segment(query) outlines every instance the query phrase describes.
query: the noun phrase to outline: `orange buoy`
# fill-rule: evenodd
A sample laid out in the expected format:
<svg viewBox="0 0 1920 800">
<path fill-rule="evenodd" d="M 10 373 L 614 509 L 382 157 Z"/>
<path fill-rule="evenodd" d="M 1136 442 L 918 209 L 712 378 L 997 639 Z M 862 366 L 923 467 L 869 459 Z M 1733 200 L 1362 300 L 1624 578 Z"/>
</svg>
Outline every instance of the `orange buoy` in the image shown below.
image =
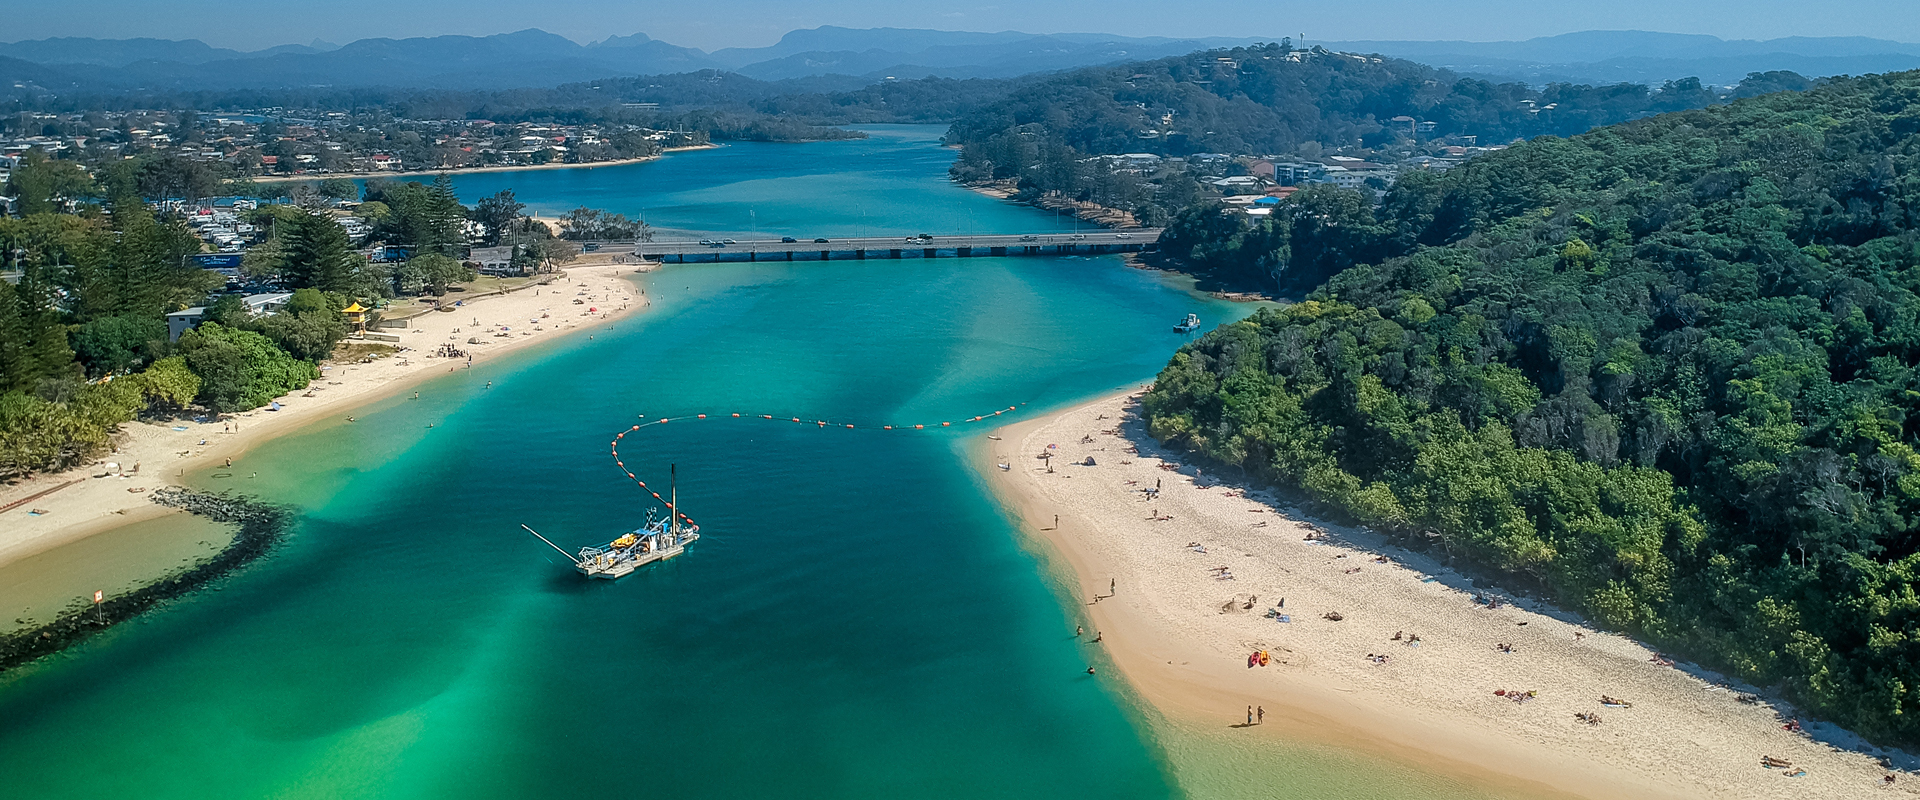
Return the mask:
<svg viewBox="0 0 1920 800">
<path fill-rule="evenodd" d="M 638 425 L 634 425 L 629 429 L 632 430 L 638 430 L 640 426 Z"/>
<path fill-rule="evenodd" d="M 883 426 L 885 430 L 891 430 L 895 427 L 891 425 L 887 425 Z"/>
<path fill-rule="evenodd" d="M 916 429 L 924 429 L 924 425 L 917 424 L 913 427 Z"/>
<path fill-rule="evenodd" d="M 848 424 L 844 426 L 848 429 L 853 429 L 855 426 L 851 424 Z"/>
<path fill-rule="evenodd" d="M 658 421 L 661 423 L 666 423 L 670 421 L 669 418 L 662 418 Z"/>
<path fill-rule="evenodd" d="M 739 413 L 734 413 L 733 412 L 732 417 L 737 418 L 741 416 Z"/>
<path fill-rule="evenodd" d="M 798 418 L 792 418 L 791 421 L 797 423 L 801 422 L 802 421 Z"/>
<path fill-rule="evenodd" d="M 703 414 L 700 414 L 696 417 L 700 419 L 705 419 L 707 415 Z"/>
<path fill-rule="evenodd" d="M 941 423 L 942 427 L 949 427 L 951 423 L 947 422 L 943 422 Z"/>
</svg>

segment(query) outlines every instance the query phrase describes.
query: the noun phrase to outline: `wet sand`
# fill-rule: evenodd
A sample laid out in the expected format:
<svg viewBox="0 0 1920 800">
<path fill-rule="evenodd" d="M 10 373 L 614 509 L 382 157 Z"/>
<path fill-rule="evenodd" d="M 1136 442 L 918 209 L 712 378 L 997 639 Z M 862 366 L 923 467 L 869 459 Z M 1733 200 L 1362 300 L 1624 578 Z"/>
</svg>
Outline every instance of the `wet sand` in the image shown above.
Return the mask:
<svg viewBox="0 0 1920 800">
<path fill-rule="evenodd" d="M 54 549 L 38 553 L 0 568 L 0 634 L 49 623 L 63 612 L 88 604 L 95 590 L 114 596 L 149 582 L 160 573 L 189 567 L 213 556 L 234 539 L 228 526 L 188 514 L 172 512 L 157 505 L 131 512 L 117 520 L 101 520 L 101 531 Z"/>
</svg>

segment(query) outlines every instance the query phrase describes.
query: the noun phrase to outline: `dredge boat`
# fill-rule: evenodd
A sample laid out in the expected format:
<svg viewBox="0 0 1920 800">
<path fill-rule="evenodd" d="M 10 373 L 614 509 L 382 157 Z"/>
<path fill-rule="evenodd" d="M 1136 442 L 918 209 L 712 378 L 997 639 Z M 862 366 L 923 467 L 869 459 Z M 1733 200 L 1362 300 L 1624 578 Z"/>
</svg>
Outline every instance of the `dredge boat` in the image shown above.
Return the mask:
<svg viewBox="0 0 1920 800">
<path fill-rule="evenodd" d="M 699 538 L 699 527 L 689 522 L 682 526 L 677 504 L 677 486 L 670 488 L 666 519 L 657 518 L 657 509 L 648 509 L 646 524 L 603 545 L 583 547 L 574 555 L 524 524 L 522 527 L 573 562 L 577 571 L 589 578 L 618 579 L 647 564 L 665 560 L 684 553 L 687 545 Z"/>
<path fill-rule="evenodd" d="M 1175 332 L 1188 333 L 1196 330 L 1202 325 L 1197 314 L 1189 313 L 1184 320 L 1174 326 Z"/>
</svg>

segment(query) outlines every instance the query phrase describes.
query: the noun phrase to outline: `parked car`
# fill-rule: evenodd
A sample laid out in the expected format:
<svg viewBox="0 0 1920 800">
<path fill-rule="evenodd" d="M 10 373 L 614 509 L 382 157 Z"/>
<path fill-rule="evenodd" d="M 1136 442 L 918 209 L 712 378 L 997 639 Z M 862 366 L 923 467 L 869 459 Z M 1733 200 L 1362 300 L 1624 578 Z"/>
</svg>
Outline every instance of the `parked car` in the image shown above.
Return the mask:
<svg viewBox="0 0 1920 800">
<path fill-rule="evenodd" d="M 780 241 L 783 243 L 795 243 L 798 241 L 796 238 L 789 236 L 785 237 L 782 237 Z"/>
</svg>

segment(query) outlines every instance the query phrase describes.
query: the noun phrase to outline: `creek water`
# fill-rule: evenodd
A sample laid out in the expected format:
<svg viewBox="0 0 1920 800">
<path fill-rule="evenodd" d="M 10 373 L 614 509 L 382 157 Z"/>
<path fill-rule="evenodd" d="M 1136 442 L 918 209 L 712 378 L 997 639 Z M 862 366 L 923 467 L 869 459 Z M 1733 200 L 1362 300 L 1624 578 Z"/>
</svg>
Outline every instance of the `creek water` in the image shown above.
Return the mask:
<svg viewBox="0 0 1920 800">
<path fill-rule="evenodd" d="M 250 492 L 300 508 L 299 525 L 281 551 L 214 586 L 0 680 L 0 794 L 10 798 L 485 797 L 1154 797 L 1243 793 L 1207 788 L 1218 764 L 1161 742 L 1151 713 L 1139 708 L 1083 643 L 1051 577 L 965 463 L 971 416 L 1012 406 L 1025 416 L 1149 379 L 1183 340 L 1170 326 L 1191 311 L 1211 325 L 1248 313 L 1106 256 L 674 265 L 636 279 L 654 305 L 603 330 L 577 332 L 421 385 L 418 401 L 404 394 L 271 442 L 246 456 Z M 542 213 L 585 205 L 638 215 L 667 230 L 772 235 L 1051 231 L 1073 224 L 948 185 L 937 130 L 880 127 L 869 140 L 798 145 L 742 144 L 625 167 L 458 176 L 463 200 L 508 187 Z M 524 522 L 569 547 L 604 541 L 640 522 L 652 501 L 622 477 L 607 453 L 611 435 L 646 417 L 715 415 L 646 428 L 621 444 L 626 465 L 657 486 L 677 463 L 682 503 L 704 532 L 686 555 L 616 582 L 586 581 L 518 526 Z M 1287 797 L 1465 797 L 1464 789 L 1389 768 L 1369 769 L 1352 758 L 1277 748 L 1263 756 L 1286 766 L 1268 779 L 1228 770 L 1252 794 Z M 758 414 L 853 423 L 854 430 L 753 419 Z M 878 424 L 918 424 L 929 430 L 884 432 Z"/>
</svg>

